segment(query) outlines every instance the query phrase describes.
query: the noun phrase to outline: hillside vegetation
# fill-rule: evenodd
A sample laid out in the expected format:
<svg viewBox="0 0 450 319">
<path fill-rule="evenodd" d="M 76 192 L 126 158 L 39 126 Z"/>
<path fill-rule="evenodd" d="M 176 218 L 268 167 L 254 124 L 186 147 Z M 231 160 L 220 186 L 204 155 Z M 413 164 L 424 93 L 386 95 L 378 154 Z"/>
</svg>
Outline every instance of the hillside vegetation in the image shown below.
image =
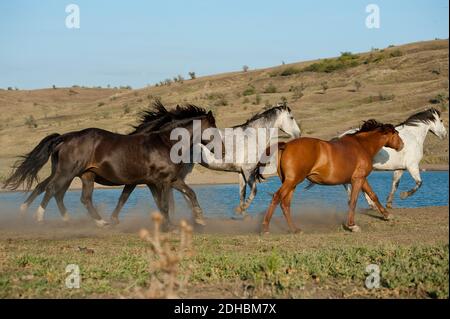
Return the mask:
<svg viewBox="0 0 450 319">
<path fill-rule="evenodd" d="M 54 88 L 35 90 L 0 90 L 0 175 L 3 179 L 10 172 L 10 167 L 18 155 L 28 152 L 45 136 L 54 132 L 62 133 L 89 127 L 98 127 L 121 133 L 129 132 L 140 111 L 148 106 L 154 98 L 159 98 L 169 106 L 185 103 L 193 103 L 214 111 L 218 126 L 223 127 L 239 124 L 264 107 L 283 101 L 287 101 L 302 129 L 303 136 L 330 138 L 349 128 L 357 126 L 364 120 L 371 118 L 394 123 L 400 122 L 410 115 L 431 105 L 443 111 L 444 122 L 448 128 L 448 40 L 435 40 L 373 50 L 366 53 L 343 52 L 340 57 L 283 65 L 265 69 L 234 72 L 185 80 L 181 78 L 154 86 L 134 90 L 126 87 L 118 88 L 87 88 L 76 86 L 69 88 Z M 448 164 L 448 141 L 441 141 L 430 135 L 425 146 L 425 163 Z M 200 167 L 193 174 L 206 171 Z"/>
</svg>

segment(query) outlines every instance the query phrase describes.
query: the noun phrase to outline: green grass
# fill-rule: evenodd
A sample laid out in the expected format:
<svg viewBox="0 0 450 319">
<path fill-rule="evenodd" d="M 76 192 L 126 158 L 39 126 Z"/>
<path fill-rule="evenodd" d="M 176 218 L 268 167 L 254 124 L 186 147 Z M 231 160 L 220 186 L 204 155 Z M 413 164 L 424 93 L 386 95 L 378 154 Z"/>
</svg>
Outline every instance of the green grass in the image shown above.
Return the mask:
<svg viewBox="0 0 450 319">
<path fill-rule="evenodd" d="M 255 235 L 230 236 L 226 235 L 195 235 L 194 240 L 195 255 L 181 264 L 181 274 L 190 273 L 189 286 L 195 291 L 199 285 L 219 288 L 225 283 L 234 282 L 250 291 L 253 296 L 272 297 L 288 297 L 303 296 L 305 287 L 320 284 L 322 290 L 327 291 L 335 287 L 340 291 L 351 291 L 363 296 L 388 296 L 448 298 L 449 244 L 397 246 L 391 244 L 346 246 L 349 242 L 331 244 L 326 247 L 315 246 L 299 248 L 298 243 L 302 236 L 284 235 L 262 237 Z M 60 240 L 43 240 L 21 239 L 2 243 L 5 254 L 1 264 L 0 285 L 0 297 L 71 297 L 134 296 L 133 287 L 147 287 L 150 281 L 148 270 L 148 246 L 134 234 L 122 235 L 115 234 L 103 238 Z M 372 263 L 379 265 L 381 272 L 381 288 L 371 291 L 364 287 L 365 267 Z M 64 284 L 66 276 L 65 266 L 72 263 L 79 265 L 82 277 L 81 289 L 67 289 Z M 92 254 L 77 250 L 78 246 L 94 249 Z"/>
</svg>

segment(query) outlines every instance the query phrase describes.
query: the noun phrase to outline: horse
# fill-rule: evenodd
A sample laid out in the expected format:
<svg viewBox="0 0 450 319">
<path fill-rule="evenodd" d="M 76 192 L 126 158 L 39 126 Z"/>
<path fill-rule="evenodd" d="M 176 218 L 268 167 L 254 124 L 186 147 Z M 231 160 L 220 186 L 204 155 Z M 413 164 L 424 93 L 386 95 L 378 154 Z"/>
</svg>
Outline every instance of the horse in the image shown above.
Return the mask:
<svg viewBox="0 0 450 319">
<path fill-rule="evenodd" d="M 184 181 L 186 167 L 185 163 L 173 163 L 170 157 L 170 151 L 175 142 L 170 139 L 171 131 L 176 128 L 185 128 L 188 132 L 191 139 L 195 133 L 202 134 L 203 130 L 210 128 L 216 128 L 215 119 L 212 113 L 193 105 L 188 105 L 184 107 L 179 107 L 174 111 L 178 120 L 167 122 L 167 118 L 162 129 L 146 134 L 138 134 L 122 135 L 95 128 L 63 134 L 53 134 L 45 138 L 29 153 L 16 163 L 14 171 L 6 181 L 4 187 L 14 190 L 24 183 L 28 191 L 37 177 L 38 172 L 51 156 L 52 162 L 52 174 L 38 186 L 30 197 L 35 196 L 44 188 L 46 193 L 36 213 L 37 221 L 42 223 L 47 203 L 54 195 L 64 219 L 67 214 L 63 201 L 63 197 L 72 180 L 76 177 L 80 177 L 83 185 L 81 200 L 99 227 L 109 224 L 101 218 L 92 203 L 92 194 L 94 181 L 99 181 L 103 184 L 110 185 L 119 185 L 142 184 L 153 185 L 155 201 L 165 218 L 164 228 L 169 226 L 168 205 L 168 195 L 171 187 L 181 191 L 190 201 L 192 205 L 195 223 L 204 225 L 203 214 L 194 192 Z M 200 132 L 194 132 L 193 120 L 200 120 Z M 190 140 L 189 150 L 194 145 Z"/>
<path fill-rule="evenodd" d="M 399 153 L 389 148 L 383 147 L 375 156 L 373 160 L 373 168 L 376 170 L 385 170 L 394 171 L 391 189 L 387 199 L 386 208 L 392 208 L 393 199 L 403 173 L 407 170 L 415 181 L 415 186 L 411 189 L 401 193 L 400 198 L 404 199 L 414 194 L 422 186 L 422 180 L 420 174 L 419 164 L 423 156 L 423 145 L 428 132 L 430 131 L 435 135 L 442 140 L 447 137 L 447 131 L 442 121 L 440 111 L 434 108 L 428 108 L 409 117 L 403 122 L 395 126 L 404 143 L 404 148 Z M 372 200 L 365 193 L 365 198 L 372 209 L 376 208 Z M 352 129 L 340 135 L 341 137 L 347 134 L 354 134 L 358 129 Z M 350 189 L 349 185 L 344 186 L 350 195 Z"/>
<path fill-rule="evenodd" d="M 295 139 L 287 143 L 282 142 L 278 143 L 277 162 L 278 174 L 282 182 L 281 186 L 274 195 L 265 215 L 262 225 L 263 233 L 268 233 L 270 220 L 277 205 L 281 202 L 281 207 L 291 232 L 295 233 L 300 231 L 294 224 L 291 218 L 290 208 L 291 202 L 296 186 L 306 178 L 312 183 L 324 185 L 335 185 L 351 183 L 352 187 L 347 221 L 344 225 L 346 229 L 355 232 L 360 231 L 354 220 L 354 215 L 357 199 L 361 188 L 374 201 L 379 211 L 383 216 L 387 221 L 392 217 L 387 210 L 381 205 L 376 195 L 367 181 L 367 176 L 372 172 L 372 159 L 382 147 L 388 147 L 400 151 L 403 147 L 403 142 L 394 126 L 390 124 L 383 124 L 372 119 L 365 122 L 357 132 L 327 141 L 307 137 Z M 264 179 L 259 168 L 265 164 L 259 163 L 253 171 L 253 175 L 259 180 Z"/>
<path fill-rule="evenodd" d="M 249 161 L 239 162 L 235 160 L 248 151 L 242 143 L 236 143 L 236 147 L 230 150 L 225 149 L 225 153 L 231 151 L 233 156 L 233 162 L 227 163 L 216 158 L 214 153 L 205 145 L 199 145 L 202 149 L 202 160 L 199 164 L 211 170 L 235 172 L 239 173 L 239 183 L 240 203 L 235 209 L 236 213 L 244 215 L 257 193 L 256 182 L 253 175 L 251 174 L 257 164 L 257 159 L 253 162 Z M 296 121 L 293 116 L 290 108 L 285 104 L 279 104 L 269 109 L 260 112 L 251 117 L 245 123 L 232 127 L 235 133 L 245 134 L 250 139 L 255 138 L 254 134 L 257 129 L 263 129 L 267 131 L 272 128 L 279 129 L 287 134 L 291 137 L 297 138 L 301 135 L 301 131 Z M 265 139 L 265 147 L 269 146 L 271 142 L 270 134 L 266 134 Z M 246 200 L 246 186 L 248 185 L 250 189 L 250 194 Z M 219 128 L 221 136 L 225 136 L 225 131 Z M 255 130 L 246 130 L 249 128 Z"/>
</svg>

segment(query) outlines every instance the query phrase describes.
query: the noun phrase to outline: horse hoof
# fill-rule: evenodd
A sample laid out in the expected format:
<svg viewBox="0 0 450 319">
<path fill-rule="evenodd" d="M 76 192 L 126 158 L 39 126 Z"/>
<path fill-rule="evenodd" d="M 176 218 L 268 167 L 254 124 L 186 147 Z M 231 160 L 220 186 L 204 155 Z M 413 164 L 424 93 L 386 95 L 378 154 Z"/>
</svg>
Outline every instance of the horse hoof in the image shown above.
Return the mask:
<svg viewBox="0 0 450 319">
<path fill-rule="evenodd" d="M 302 234 L 303 232 L 303 230 L 298 228 L 296 229 L 291 233 L 296 234 Z"/>
<path fill-rule="evenodd" d="M 25 214 L 26 213 L 28 209 L 28 205 L 25 203 L 24 203 L 20 205 L 20 212 L 21 214 Z"/>
<path fill-rule="evenodd" d="M 390 208 L 391 210 L 392 206 L 392 203 L 387 203 L 386 206 L 386 208 Z"/>
<path fill-rule="evenodd" d="M 109 225 L 110 224 L 106 221 L 102 219 L 98 220 L 95 220 L 96 225 L 99 227 L 104 227 Z"/>
<path fill-rule="evenodd" d="M 393 214 L 389 214 L 386 216 L 384 216 L 384 220 L 386 221 L 390 221 L 394 219 L 394 215 Z"/>
<path fill-rule="evenodd" d="M 235 212 L 240 215 L 243 215 L 245 211 L 246 210 L 241 207 L 241 206 L 237 206 L 235 209 Z"/>
<path fill-rule="evenodd" d="M 361 230 L 359 226 L 355 225 L 351 225 L 351 226 L 346 225 L 344 226 L 346 230 L 353 232 L 360 232 Z"/>
<path fill-rule="evenodd" d="M 408 196 L 408 192 L 401 192 L 400 197 L 402 200 L 407 198 Z"/>
<path fill-rule="evenodd" d="M 68 213 L 66 213 L 66 214 L 62 216 L 62 220 L 65 222 L 69 222 L 70 221 L 70 217 Z"/>
<path fill-rule="evenodd" d="M 262 231 L 261 234 L 262 236 L 266 236 L 270 234 L 270 232 L 268 231 Z"/>
<path fill-rule="evenodd" d="M 206 223 L 204 219 L 202 218 L 197 218 L 196 217 L 195 222 L 197 225 L 206 226 Z"/>
<path fill-rule="evenodd" d="M 118 225 L 120 222 L 118 218 L 117 217 L 114 217 L 110 218 L 110 221 L 111 225 Z"/>
</svg>

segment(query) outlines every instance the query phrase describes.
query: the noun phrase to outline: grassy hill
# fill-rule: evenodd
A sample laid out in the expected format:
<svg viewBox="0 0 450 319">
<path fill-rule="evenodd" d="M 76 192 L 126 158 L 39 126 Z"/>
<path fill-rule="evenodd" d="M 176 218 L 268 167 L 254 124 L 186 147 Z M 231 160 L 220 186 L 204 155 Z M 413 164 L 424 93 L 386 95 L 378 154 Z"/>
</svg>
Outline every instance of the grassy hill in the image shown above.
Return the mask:
<svg viewBox="0 0 450 319">
<path fill-rule="evenodd" d="M 339 57 L 277 66 L 272 68 L 235 72 L 202 77 L 134 90 L 124 88 L 120 89 L 86 88 L 76 86 L 69 88 L 54 88 L 35 90 L 0 90 L 0 177 L 5 178 L 16 157 L 29 151 L 45 136 L 54 132 L 62 133 L 89 127 L 98 127 L 121 133 L 127 133 L 135 122 L 139 111 L 145 108 L 157 97 L 170 106 L 187 102 L 203 106 L 214 111 L 219 127 L 239 124 L 264 107 L 284 100 L 288 102 L 301 126 L 303 135 L 324 138 L 330 138 L 349 128 L 357 126 L 365 119 L 371 118 L 394 123 L 401 121 L 413 113 L 432 105 L 442 110 L 445 123 L 448 128 L 448 40 L 435 40 L 387 48 L 359 54 L 344 53 Z M 448 141 L 441 141 L 430 135 L 426 142 L 424 163 L 448 164 Z M 197 168 L 194 174 L 207 174 L 204 168 Z"/>
</svg>

